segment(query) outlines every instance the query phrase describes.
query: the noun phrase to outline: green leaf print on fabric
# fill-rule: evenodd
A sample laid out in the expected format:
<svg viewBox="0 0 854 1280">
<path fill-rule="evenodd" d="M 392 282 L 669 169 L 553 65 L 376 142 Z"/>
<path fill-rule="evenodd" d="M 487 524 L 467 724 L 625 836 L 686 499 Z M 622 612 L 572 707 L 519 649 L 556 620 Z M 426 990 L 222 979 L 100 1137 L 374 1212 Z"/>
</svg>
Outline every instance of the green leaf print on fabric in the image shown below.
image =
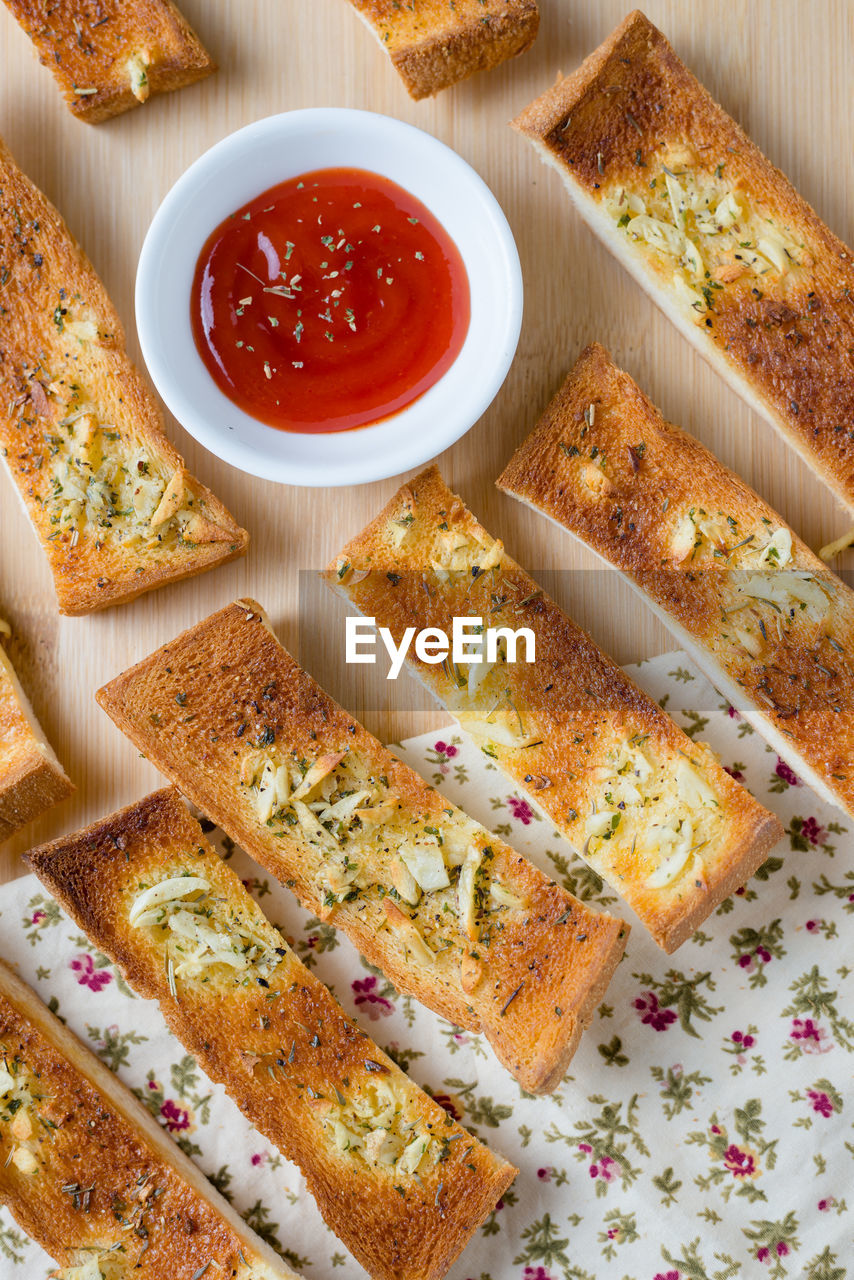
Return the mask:
<svg viewBox="0 0 854 1280">
<path fill-rule="evenodd" d="M 653 1078 L 663 1085 L 660 1095 L 663 1100 L 663 1109 L 666 1119 L 671 1120 L 690 1104 L 696 1090 L 711 1082 L 712 1077 L 704 1075 L 698 1070 L 686 1074 L 679 1063 L 666 1069 L 656 1065 L 649 1068 Z"/>
<path fill-rule="evenodd" d="M 116 1025 L 102 1029 L 86 1025 L 86 1030 L 96 1052 L 114 1073 L 129 1062 L 130 1046 L 144 1043 L 149 1038 L 132 1030 L 122 1033 Z"/>
<path fill-rule="evenodd" d="M 0 1256 L 7 1258 L 12 1264 L 22 1264 L 25 1260 L 29 1242 L 23 1234 L 0 1222 Z"/>
<path fill-rule="evenodd" d="M 831 1033 L 836 1043 L 850 1052 L 854 1049 L 854 1024 L 848 1019 L 839 1014 L 836 1003 L 838 994 L 836 990 L 829 990 L 830 984 L 820 971 L 815 964 L 809 971 L 803 974 L 789 986 L 794 998 L 783 1010 L 783 1016 L 793 1018 L 783 1056 L 791 1060 L 805 1053 L 828 1051 L 827 1029 L 820 1020 L 826 1018 Z"/>
<path fill-rule="evenodd" d="M 739 1141 L 734 1141 L 730 1136 L 726 1125 L 718 1116 L 717 1111 L 711 1115 L 706 1132 L 693 1131 L 686 1136 L 685 1142 L 708 1147 L 713 1163 L 707 1175 L 697 1175 L 694 1182 L 700 1190 L 707 1191 L 714 1186 L 718 1188 L 724 1200 L 728 1201 L 733 1193 L 753 1201 L 767 1199 L 765 1191 L 756 1184 L 766 1170 L 772 1170 L 776 1163 L 776 1149 L 779 1139 L 767 1140 L 762 1136 L 766 1122 L 761 1118 L 762 1104 L 760 1099 L 754 1098 L 746 1101 L 743 1107 L 734 1109 L 733 1125 Z"/>
<path fill-rule="evenodd" d="M 769 1268 L 767 1274 L 771 1280 L 781 1280 L 789 1274 L 787 1259 L 792 1259 L 792 1254 L 800 1249 L 800 1242 L 797 1236 L 799 1225 L 795 1213 L 790 1211 L 782 1221 L 771 1221 L 763 1220 L 751 1222 L 751 1228 L 743 1228 L 743 1233 L 747 1239 L 756 1245 L 755 1258 Z"/>
<path fill-rule="evenodd" d="M 628 1065 L 629 1061 L 629 1057 L 622 1052 L 623 1042 L 619 1036 L 614 1035 L 610 1041 L 606 1044 L 598 1044 L 598 1052 L 608 1066 L 613 1066 L 622 1067 Z"/>
<path fill-rule="evenodd" d="M 667 971 L 663 980 L 657 979 L 649 973 L 633 973 L 633 977 L 646 989 L 655 994 L 658 1009 L 675 1008 L 682 1031 L 698 1039 L 700 1034 L 693 1025 L 693 1019 L 709 1022 L 714 1016 L 722 1011 L 723 1006 L 712 1006 L 699 988 L 705 985 L 709 991 L 714 991 L 716 984 L 710 972 L 699 973 L 693 978 L 688 978 L 684 973 L 672 968 Z M 636 999 L 635 1006 L 642 1015 L 642 1021 L 651 1023 L 655 1026 L 655 1010 L 642 1011 L 642 1007 Z"/>
<path fill-rule="evenodd" d="M 772 958 L 780 959 L 786 954 L 782 942 L 784 934 L 781 918 L 776 918 L 768 924 L 757 927 L 745 926 L 730 937 L 730 945 L 733 951 L 733 959 L 740 968 L 749 974 L 749 985 L 753 988 L 764 986 L 768 981 L 764 967 L 771 963 Z"/>
<path fill-rule="evenodd" d="M 722 1264 L 720 1269 L 712 1270 L 711 1265 L 706 1263 L 700 1253 L 700 1237 L 698 1236 L 684 1247 L 684 1255 L 675 1258 L 666 1248 L 662 1247 L 662 1256 L 665 1262 L 676 1268 L 676 1280 L 732 1280 L 741 1272 L 741 1263 L 727 1254 L 713 1253 L 713 1260 Z M 661 1277 L 661 1280 L 671 1280 L 671 1277 Z"/>
<path fill-rule="evenodd" d="M 41 940 L 44 933 L 59 924 L 63 917 L 59 905 L 51 898 L 40 893 L 32 896 L 27 903 L 26 911 L 21 920 L 25 935 L 31 946 L 36 946 Z"/>
<path fill-rule="evenodd" d="M 606 1213 L 603 1218 L 604 1230 L 599 1232 L 598 1238 L 603 1247 L 601 1251 L 603 1259 L 612 1260 L 617 1256 L 618 1246 L 633 1242 L 639 1238 L 635 1213 L 624 1213 L 616 1208 Z"/>
<path fill-rule="evenodd" d="M 848 1274 L 845 1267 L 836 1265 L 838 1261 L 837 1255 L 827 1247 L 806 1264 L 807 1269 L 804 1275 L 804 1280 L 846 1280 Z"/>
<path fill-rule="evenodd" d="M 492 1098 L 487 1096 L 477 1097 L 473 1094 L 477 1086 L 477 1080 L 468 1085 L 462 1080 L 450 1078 L 443 1081 L 447 1087 L 454 1090 L 458 1098 L 462 1099 L 466 1115 L 473 1125 L 479 1125 L 491 1128 L 499 1128 L 502 1121 L 510 1118 L 513 1113 L 512 1107 L 505 1104 L 494 1103 Z"/>
<path fill-rule="evenodd" d="M 639 1129 L 637 1121 L 638 1095 L 634 1094 L 628 1101 L 623 1115 L 623 1102 L 611 1103 L 599 1094 L 588 1097 L 589 1102 L 600 1108 L 599 1113 L 590 1119 L 576 1121 L 574 1134 L 563 1133 L 554 1122 L 543 1133 L 546 1143 L 562 1142 L 573 1149 L 574 1158 L 588 1165 L 588 1174 L 595 1184 L 596 1195 L 606 1196 L 610 1185 L 619 1181 L 625 1190 L 639 1177 L 641 1169 L 630 1162 L 628 1151 L 629 1142 L 640 1155 L 649 1157 L 649 1151 Z"/>
<path fill-rule="evenodd" d="M 560 853 L 547 848 L 545 852 L 547 857 L 552 864 L 562 887 L 581 901 L 594 903 L 604 907 L 617 903 L 617 897 L 593 870 L 573 855 Z"/>
<path fill-rule="evenodd" d="M 570 1262 L 566 1252 L 569 1245 L 569 1239 L 560 1236 L 558 1227 L 552 1222 L 551 1216 L 547 1212 L 542 1218 L 532 1223 L 521 1232 L 520 1240 L 527 1243 L 522 1251 L 514 1260 L 514 1267 L 538 1262 L 549 1268 L 557 1263 L 568 1270 Z"/>
</svg>

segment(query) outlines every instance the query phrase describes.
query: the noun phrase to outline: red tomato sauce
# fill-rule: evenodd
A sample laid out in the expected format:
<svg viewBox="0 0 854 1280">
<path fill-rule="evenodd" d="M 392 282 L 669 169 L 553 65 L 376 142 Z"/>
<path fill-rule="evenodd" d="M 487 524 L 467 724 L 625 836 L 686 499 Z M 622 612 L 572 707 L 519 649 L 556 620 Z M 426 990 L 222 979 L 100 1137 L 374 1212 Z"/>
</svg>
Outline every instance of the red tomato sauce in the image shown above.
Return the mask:
<svg viewBox="0 0 854 1280">
<path fill-rule="evenodd" d="M 414 401 L 446 372 L 463 346 L 470 319 L 469 282 L 459 250 L 436 218 L 413 196 L 386 178 L 362 170 L 339 168 L 309 173 L 271 188 L 227 218 L 208 238 L 196 267 L 190 308 L 195 343 L 211 376 L 224 394 L 251 416 L 279 429 L 303 432 L 339 431 L 377 422 Z"/>
</svg>

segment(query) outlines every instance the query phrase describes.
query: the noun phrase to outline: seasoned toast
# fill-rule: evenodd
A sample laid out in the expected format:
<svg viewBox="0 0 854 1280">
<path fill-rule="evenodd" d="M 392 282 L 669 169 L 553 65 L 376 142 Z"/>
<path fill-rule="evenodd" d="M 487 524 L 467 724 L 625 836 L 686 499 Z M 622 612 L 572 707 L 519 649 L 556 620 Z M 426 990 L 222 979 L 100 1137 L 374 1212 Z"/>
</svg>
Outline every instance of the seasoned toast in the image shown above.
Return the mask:
<svg viewBox="0 0 854 1280">
<path fill-rule="evenodd" d="M 624 572 L 717 686 L 822 798 L 854 816 L 854 614 L 854 593 L 824 565 L 763 500 L 692 437 L 667 422 L 626 372 L 619 369 L 602 347 L 588 347 L 528 439 L 521 445 L 498 482 L 500 488 L 550 517 Z M 581 430 L 593 407 L 593 422 L 582 439 Z"/>
<path fill-rule="evenodd" d="M 121 1280 L 130 1275 L 141 1280 L 172 1280 L 208 1272 L 237 1280 L 299 1280 L 294 1273 L 241 1219 L 126 1088 L 0 960 L 0 1198 L 29 1236 L 54 1258 L 60 1269 L 52 1274 L 58 1280 Z"/>
<path fill-rule="evenodd" d="M 531 1093 L 556 1088 L 623 952 L 628 929 L 621 921 L 586 907 L 449 802 L 385 748 L 317 686 L 278 642 L 255 601 L 239 601 L 199 624 L 101 689 L 97 699 L 134 744 L 213 820 L 317 914 L 345 932 L 368 959 L 383 970 L 395 985 L 458 1025 L 486 1035 L 500 1060 Z"/>
<path fill-rule="evenodd" d="M 507 661 L 507 646 L 499 647 L 494 661 L 471 665 L 467 673 L 452 660 L 429 666 L 410 652 L 413 671 L 474 739 L 637 914 L 660 946 L 671 952 L 695 930 L 717 905 L 752 875 L 783 831 L 778 821 L 727 775 L 708 748 L 692 741 L 558 607 L 504 551 L 431 467 L 402 487 L 376 519 L 344 548 L 327 570 L 327 580 L 362 613 L 389 629 L 399 645 L 405 627 L 439 628 L 450 635 L 454 616 L 483 617 L 492 627 L 530 628 L 536 643 L 536 661 Z"/>
<path fill-rule="evenodd" d="M 165 789 L 80 832 L 30 852 L 27 860 L 56 899 L 96 944 L 119 965 L 131 986 L 146 998 L 157 999 L 171 1029 L 212 1079 L 221 1082 L 250 1121 L 301 1169 L 326 1221 L 369 1273 L 378 1280 L 439 1280 L 514 1178 L 517 1171 L 465 1131 L 413 1082 L 346 1016 L 331 994 L 294 954 L 231 869 L 214 853 L 176 792 Z"/>
<path fill-rule="evenodd" d="M 122 325 L 96 273 L 55 208 L 17 166 L 0 141 L 0 384 L 0 449 L 52 569 L 61 613 L 77 615 L 131 600 L 145 591 L 208 569 L 244 553 L 249 538 L 214 495 L 184 469 L 183 461 L 164 435 L 161 413 L 154 397 L 127 356 Z"/>
<path fill-rule="evenodd" d="M 41 63 L 50 69 L 73 116 L 90 123 L 98 123 L 146 102 L 150 96 L 181 88 L 209 75 L 217 68 L 182 14 L 170 0 L 98 0 L 97 4 L 83 5 L 73 0 L 5 0 L 7 6 L 36 46 Z"/>
<path fill-rule="evenodd" d="M 663 35 L 636 9 L 577 70 L 533 101 L 513 123 L 562 177 L 581 215 L 672 321 L 731 386 L 778 431 L 849 510 L 854 511 L 854 294 L 854 262 L 850 252 L 680 61 Z"/>
<path fill-rule="evenodd" d="M 450 5 L 444 0 L 412 0 L 404 6 L 396 0 L 349 0 L 386 51 L 412 97 L 418 99 L 433 95 L 479 71 L 489 69 L 529 48 L 538 32 L 539 14 L 537 0 L 457 0 Z"/>
<path fill-rule="evenodd" d="M 0 844 L 17 830 L 72 794 L 74 789 L 42 731 L 2 643 L 4 637 L 10 634 L 9 625 L 0 619 Z"/>
</svg>

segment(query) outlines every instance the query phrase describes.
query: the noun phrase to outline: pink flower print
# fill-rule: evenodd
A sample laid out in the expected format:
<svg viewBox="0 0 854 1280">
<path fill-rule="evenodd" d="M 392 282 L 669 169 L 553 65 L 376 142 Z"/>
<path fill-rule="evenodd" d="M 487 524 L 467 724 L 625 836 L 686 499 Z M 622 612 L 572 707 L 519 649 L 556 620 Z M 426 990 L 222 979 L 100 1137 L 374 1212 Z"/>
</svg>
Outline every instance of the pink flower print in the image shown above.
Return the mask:
<svg viewBox="0 0 854 1280">
<path fill-rule="evenodd" d="M 534 815 L 531 807 L 527 801 L 511 795 L 507 800 L 507 805 L 510 810 L 512 817 L 524 825 L 529 825 Z"/>
<path fill-rule="evenodd" d="M 79 953 L 70 962 L 70 968 L 79 975 L 77 980 L 79 985 L 87 986 L 93 992 L 98 993 L 112 981 L 111 974 L 104 970 L 96 971 L 93 958 L 88 953 Z"/>
<path fill-rule="evenodd" d="M 539 1265 L 535 1267 L 531 1266 L 526 1266 L 522 1274 L 522 1280 L 553 1280 L 551 1273 L 547 1272 L 545 1268 Z"/>
<path fill-rule="evenodd" d="M 807 1096 L 812 1102 L 812 1110 L 826 1118 L 833 1114 L 835 1109 L 833 1103 L 830 1098 L 825 1092 L 814 1089 L 807 1089 Z"/>
<path fill-rule="evenodd" d="M 790 786 L 800 786 L 801 783 L 799 778 L 786 762 L 778 757 L 775 769 L 775 774 L 785 783 Z"/>
<path fill-rule="evenodd" d="M 251 1165 L 254 1167 L 260 1167 L 268 1161 L 269 1157 L 269 1153 L 254 1153 L 251 1158 Z"/>
<path fill-rule="evenodd" d="M 740 783 L 744 783 L 745 775 L 740 769 L 724 766 L 724 771 L 728 773 L 731 778 Z"/>
<path fill-rule="evenodd" d="M 808 932 L 814 932 L 819 930 L 824 921 L 817 919 L 811 919 L 806 922 L 805 927 Z"/>
<path fill-rule="evenodd" d="M 833 1046 L 829 1045 L 822 1048 L 820 1043 L 828 1037 L 825 1029 L 817 1025 L 812 1018 L 801 1019 L 794 1017 L 789 1038 L 799 1043 L 804 1052 L 814 1053 L 828 1051 Z"/>
<path fill-rule="evenodd" d="M 768 1262 L 770 1259 L 770 1248 L 763 1246 L 757 1250 L 756 1258 L 762 1262 Z"/>
<path fill-rule="evenodd" d="M 740 715 L 737 711 L 734 706 L 730 704 L 727 710 L 727 714 L 728 718 L 736 719 L 740 719 Z M 668 1273 L 667 1278 L 655 1277 L 655 1280 L 669 1280 L 670 1276 L 677 1277 L 677 1273 Z"/>
<path fill-rule="evenodd" d="M 188 1110 L 178 1106 L 173 1100 L 165 1100 L 160 1109 L 160 1114 L 168 1131 L 173 1132 L 181 1132 L 190 1129 L 190 1115 Z"/>
<path fill-rule="evenodd" d="M 589 1176 L 594 1179 L 600 1178 L 607 1183 L 614 1181 L 619 1175 L 620 1171 L 619 1166 L 615 1160 L 608 1156 L 603 1156 L 599 1161 L 591 1164 L 589 1168 Z"/>
<path fill-rule="evenodd" d="M 46 918 L 46 914 L 42 909 L 38 909 L 32 914 L 31 921 L 32 925 L 38 925 Z"/>
<path fill-rule="evenodd" d="M 755 1037 L 750 1034 L 746 1034 L 737 1030 L 732 1033 L 731 1039 L 733 1044 L 744 1050 L 749 1050 L 755 1045 Z"/>
<path fill-rule="evenodd" d="M 307 937 L 305 944 L 308 949 L 312 950 L 316 948 L 319 941 L 319 935 L 313 934 Z"/>
<path fill-rule="evenodd" d="M 650 1025 L 655 1031 L 664 1031 L 677 1020 L 677 1015 L 672 1009 L 660 1009 L 657 996 L 653 992 L 649 991 L 643 993 L 633 1001 L 633 1006 L 637 1010 L 643 1024 Z"/>
<path fill-rule="evenodd" d="M 461 1107 L 457 1105 L 458 1099 L 451 1095 L 442 1093 L 434 1093 L 433 1100 L 441 1107 L 455 1120 L 459 1123 L 463 1118 L 463 1112 Z"/>
<path fill-rule="evenodd" d="M 836 1201 L 834 1197 L 827 1197 L 829 1198 L 824 1198 L 818 1201 L 817 1206 L 818 1210 L 822 1212 L 827 1212 L 836 1205 Z"/>
<path fill-rule="evenodd" d="M 805 819 L 802 824 L 800 834 L 813 846 L 823 846 L 826 841 L 827 832 L 818 822 L 816 818 L 811 816 Z"/>
<path fill-rule="evenodd" d="M 537 1170 L 537 1176 L 540 1181 L 545 1182 L 551 1181 L 553 1170 L 551 1167 L 544 1167 Z"/>
<path fill-rule="evenodd" d="M 723 1156 L 725 1166 L 736 1178 L 753 1177 L 759 1172 L 753 1155 L 749 1152 L 741 1149 L 734 1144 L 730 1144 Z"/>
<path fill-rule="evenodd" d="M 665 1273 L 656 1273 L 652 1280 L 680 1280 L 680 1273 L 676 1270 L 669 1270 Z M 737 715 L 731 707 L 729 713 Z"/>
<path fill-rule="evenodd" d="M 787 1243 L 783 1241 L 779 1241 L 776 1246 L 776 1252 L 779 1257 L 783 1257 L 788 1255 L 790 1251 Z"/>
<path fill-rule="evenodd" d="M 434 748 L 437 753 L 442 755 L 447 759 L 453 759 L 458 753 L 458 748 L 452 744 L 448 744 L 441 740 L 434 743 Z"/>
<path fill-rule="evenodd" d="M 377 985 L 377 977 L 370 975 L 363 979 L 353 981 L 351 985 L 355 996 L 354 1002 L 356 1006 L 364 1005 L 368 1016 L 373 1020 L 390 1015 L 394 1009 L 393 1003 L 381 995 L 375 989 Z"/>
</svg>

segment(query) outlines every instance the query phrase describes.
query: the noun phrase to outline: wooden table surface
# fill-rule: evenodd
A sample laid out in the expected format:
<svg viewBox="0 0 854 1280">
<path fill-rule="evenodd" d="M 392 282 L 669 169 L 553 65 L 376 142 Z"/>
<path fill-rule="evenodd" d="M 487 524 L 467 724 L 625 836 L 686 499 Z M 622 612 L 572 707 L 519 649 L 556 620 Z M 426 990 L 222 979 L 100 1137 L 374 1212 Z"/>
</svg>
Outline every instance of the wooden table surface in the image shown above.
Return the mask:
<svg viewBox="0 0 854 1280">
<path fill-rule="evenodd" d="M 182 8 L 221 67 L 213 78 L 96 127 L 72 120 L 24 34 L 4 9 L 0 14 L 0 131 L 20 164 L 56 203 L 96 265 L 127 326 L 131 353 L 139 358 L 133 323 L 133 282 L 140 245 L 157 204 L 189 163 L 222 136 L 262 116 L 304 106 L 336 105 L 373 109 L 416 124 L 450 144 L 478 170 L 499 198 L 516 236 L 525 278 L 525 316 L 517 358 L 497 400 L 469 434 L 439 459 L 445 477 L 533 575 L 549 570 L 549 590 L 622 663 L 664 650 L 669 639 L 615 573 L 594 568 L 592 557 L 495 489 L 492 483 L 587 341 L 602 340 L 671 418 L 698 436 L 760 491 L 814 547 L 843 531 L 845 518 L 816 479 L 701 361 L 575 216 L 558 180 L 505 123 L 560 72 L 569 73 L 627 13 L 626 0 L 541 0 L 540 38 L 525 56 L 423 103 L 412 102 L 382 51 L 344 0 L 180 0 Z M 105 680 L 238 594 L 252 594 L 266 606 L 281 637 L 312 673 L 378 733 L 392 740 L 443 721 L 408 677 L 363 689 L 344 666 L 342 609 L 313 586 L 313 573 L 388 499 L 400 480 L 328 492 L 283 487 L 249 478 L 208 455 L 171 419 L 168 428 L 192 471 L 212 487 L 253 535 L 247 559 L 87 619 L 59 619 L 48 569 L 8 478 L 0 474 L 0 612 L 15 628 L 11 654 L 46 732 L 78 788 L 76 796 L 17 835 L 0 850 L 0 881 L 22 872 L 18 853 L 134 800 L 160 783 L 159 777 L 97 708 L 92 693 Z M 645 9 L 696 73 L 844 240 L 854 239 L 854 105 L 850 59 L 854 6 L 846 0 L 647 0 Z"/>
</svg>

